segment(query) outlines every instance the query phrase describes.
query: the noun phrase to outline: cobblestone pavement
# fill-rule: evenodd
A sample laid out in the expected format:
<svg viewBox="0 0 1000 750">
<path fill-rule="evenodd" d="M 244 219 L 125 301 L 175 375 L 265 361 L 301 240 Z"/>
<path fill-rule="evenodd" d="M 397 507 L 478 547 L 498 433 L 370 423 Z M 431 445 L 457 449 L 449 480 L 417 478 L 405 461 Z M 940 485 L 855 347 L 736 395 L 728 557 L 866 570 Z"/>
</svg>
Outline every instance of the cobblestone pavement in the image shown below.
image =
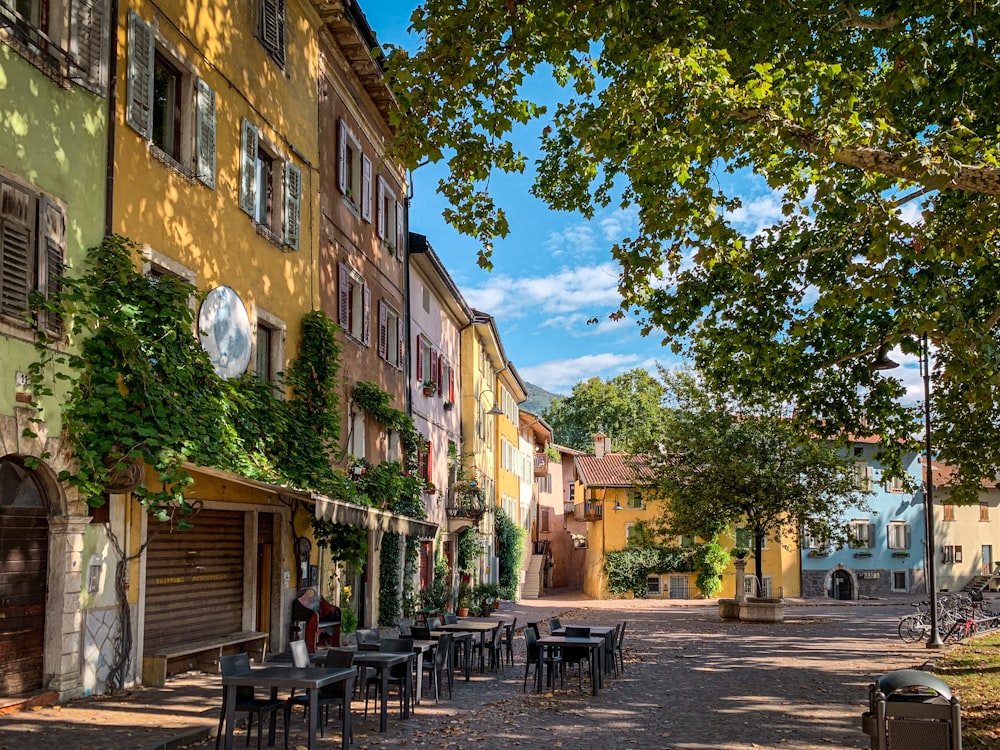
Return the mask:
<svg viewBox="0 0 1000 750">
<path fill-rule="evenodd" d="M 575 673 L 568 672 L 565 688 L 543 693 L 522 692 L 523 640 L 513 666 L 499 674 L 474 675 L 469 683 L 456 678 L 454 697 L 437 704 L 426 698 L 408 722 L 391 713 L 388 732 L 379 734 L 375 718 L 360 719 L 362 704 L 355 701 L 355 748 L 515 748 L 538 747 L 589 750 L 731 750 L 753 748 L 804 750 L 869 747 L 869 738 L 860 731 L 860 714 L 866 709 L 868 684 L 877 676 L 894 669 L 922 666 L 929 654 L 922 646 L 903 644 L 896 635 L 896 619 L 910 608 L 904 603 L 879 606 L 787 606 L 784 624 L 722 622 L 715 606 L 654 601 L 606 603 L 555 598 L 501 612 L 519 617 L 519 624 L 561 613 L 563 622 L 608 624 L 627 620 L 624 675 L 608 679 L 598 697 L 589 696 L 586 675 L 580 692 Z M 217 676 L 189 675 L 170 680 L 165 689 L 138 689 L 121 699 L 88 699 L 64 706 L 0 715 L 0 750 L 160 750 L 213 748 L 221 694 Z M 306 747 L 305 723 L 297 712 L 290 728 L 290 748 Z M 319 740 L 320 748 L 340 747 L 339 732 L 331 720 L 328 736 Z M 237 748 L 247 742 L 240 729 Z"/>
</svg>

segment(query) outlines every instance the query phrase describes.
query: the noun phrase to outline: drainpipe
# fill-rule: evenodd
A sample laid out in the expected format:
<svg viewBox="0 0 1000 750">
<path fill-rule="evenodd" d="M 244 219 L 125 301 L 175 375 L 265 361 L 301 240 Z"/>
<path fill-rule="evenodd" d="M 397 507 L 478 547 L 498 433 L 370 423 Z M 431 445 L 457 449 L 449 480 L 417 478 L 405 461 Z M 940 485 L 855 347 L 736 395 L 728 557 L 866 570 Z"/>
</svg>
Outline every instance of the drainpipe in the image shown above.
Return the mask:
<svg viewBox="0 0 1000 750">
<path fill-rule="evenodd" d="M 411 202 L 413 195 L 413 174 L 410 170 L 405 203 L 403 249 L 403 269 L 404 273 L 403 286 L 405 310 L 404 320 L 405 342 L 403 371 L 405 380 L 404 391 L 404 405 L 405 413 L 412 417 L 412 380 L 410 366 L 410 358 L 408 350 L 411 345 L 411 307 L 409 238 L 410 228 L 409 218 Z"/>
<path fill-rule="evenodd" d="M 108 91 L 107 144 L 105 188 L 106 193 L 105 202 L 105 236 L 113 235 L 113 205 L 114 181 L 116 125 L 117 91 L 118 82 L 117 77 L 118 24 L 119 4 L 118 0 L 110 0 L 109 16 L 108 75 Z"/>
</svg>

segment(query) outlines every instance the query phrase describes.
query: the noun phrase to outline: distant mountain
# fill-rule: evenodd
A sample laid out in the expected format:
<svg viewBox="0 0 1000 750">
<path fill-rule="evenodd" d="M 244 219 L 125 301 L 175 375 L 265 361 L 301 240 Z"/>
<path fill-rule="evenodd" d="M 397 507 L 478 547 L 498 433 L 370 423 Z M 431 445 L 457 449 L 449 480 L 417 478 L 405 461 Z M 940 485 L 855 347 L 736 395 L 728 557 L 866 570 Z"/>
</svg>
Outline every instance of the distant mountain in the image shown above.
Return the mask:
<svg viewBox="0 0 1000 750">
<path fill-rule="evenodd" d="M 528 399 L 519 405 L 521 409 L 535 414 L 541 417 L 543 410 L 548 409 L 555 398 L 562 398 L 562 396 L 549 392 L 542 388 L 530 383 L 524 382 L 528 393 Z"/>
</svg>

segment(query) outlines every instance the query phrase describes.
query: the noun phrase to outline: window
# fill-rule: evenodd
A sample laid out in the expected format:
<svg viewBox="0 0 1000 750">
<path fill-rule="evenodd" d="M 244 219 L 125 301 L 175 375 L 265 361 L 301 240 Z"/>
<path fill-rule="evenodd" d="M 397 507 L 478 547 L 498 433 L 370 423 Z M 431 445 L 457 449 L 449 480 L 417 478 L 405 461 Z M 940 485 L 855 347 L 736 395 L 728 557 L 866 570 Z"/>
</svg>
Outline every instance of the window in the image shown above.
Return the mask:
<svg viewBox="0 0 1000 750">
<path fill-rule="evenodd" d="M 979 505 L 979 522 L 989 522 L 989 507 L 988 503 L 980 502 Z"/>
<path fill-rule="evenodd" d="M 803 528 L 801 532 L 801 539 L 800 544 L 803 549 L 818 549 L 821 547 L 820 540 L 810 532 L 807 528 Z"/>
<path fill-rule="evenodd" d="M 380 357 L 394 367 L 402 369 L 403 331 L 402 319 L 398 312 L 388 305 L 384 300 L 379 300 L 379 331 L 378 352 Z"/>
<path fill-rule="evenodd" d="M 911 538 L 910 525 L 906 523 L 898 521 L 891 521 L 887 527 L 887 536 L 888 548 L 894 550 L 902 550 L 909 549 L 911 545 Z"/>
<path fill-rule="evenodd" d="M 215 93 L 205 81 L 195 76 L 189 64 L 163 38 L 158 38 L 152 26 L 143 21 L 133 10 L 128 15 L 128 50 L 126 123 L 151 144 L 152 154 L 165 164 L 186 177 L 196 178 L 210 188 L 215 188 L 216 156 L 216 110 Z"/>
<path fill-rule="evenodd" d="M 687 575 L 671 575 L 669 578 L 669 599 L 686 599 L 690 598 L 689 593 L 689 581 Z"/>
<path fill-rule="evenodd" d="M 661 576 L 657 575 L 649 575 L 647 578 L 647 595 L 654 596 L 662 596 L 662 583 Z"/>
<path fill-rule="evenodd" d="M 350 414 L 348 438 L 348 451 L 349 455 L 356 459 L 360 459 L 365 458 L 366 453 L 365 448 L 365 419 L 364 410 L 359 408 L 354 408 Z"/>
<path fill-rule="evenodd" d="M 636 523 L 629 523 L 625 525 L 626 543 L 626 547 L 640 546 L 643 536 L 641 526 Z"/>
<path fill-rule="evenodd" d="M 74 81 L 102 96 L 106 93 L 107 82 L 108 16 L 107 0 L 0 0 L 0 39 L 14 42 L 10 47 L 20 54 L 31 64 L 48 74 Z"/>
<path fill-rule="evenodd" d="M 772 597 L 772 586 L 773 576 L 764 576 L 762 585 L 758 586 L 758 579 L 754 576 L 748 574 L 744 580 L 744 593 L 748 596 Z"/>
<path fill-rule="evenodd" d="M 874 468 L 863 461 L 855 461 L 855 467 L 856 483 L 859 490 L 867 492 L 872 490 L 874 485 Z"/>
<path fill-rule="evenodd" d="M 887 479 L 885 483 L 885 488 L 888 493 L 901 493 L 905 490 L 903 479 L 899 477 L 894 477 L 896 478 Z"/>
<path fill-rule="evenodd" d="M 851 537 L 850 547 L 857 549 L 863 549 L 872 548 L 874 545 L 875 532 L 874 525 L 865 519 L 857 519 L 850 522 L 849 526 Z"/>
<path fill-rule="evenodd" d="M 891 573 L 891 591 L 898 593 L 905 593 L 909 592 L 909 575 L 907 570 L 893 570 Z"/>
<path fill-rule="evenodd" d="M 339 280 L 338 299 L 339 303 L 338 318 L 338 323 L 345 332 L 357 341 L 366 346 L 370 346 L 370 291 L 363 278 L 356 271 L 342 262 L 339 266 Z"/>
<path fill-rule="evenodd" d="M 0 177 L 0 315 L 21 327 L 31 324 L 29 297 L 34 292 L 49 296 L 60 292 L 59 276 L 63 273 L 66 241 L 66 210 L 52 198 L 25 185 Z M 54 337 L 62 337 L 63 320 L 58 316 L 43 311 L 37 322 L 39 329 Z"/>
<path fill-rule="evenodd" d="M 947 521 L 955 521 L 955 509 L 954 505 L 946 502 L 943 506 L 943 516 L 942 520 Z"/>
<path fill-rule="evenodd" d="M 630 509 L 643 509 L 644 507 L 642 492 L 637 490 L 629 490 L 627 493 L 626 507 Z"/>
<path fill-rule="evenodd" d="M 394 430 L 387 430 L 387 445 L 386 460 L 389 462 L 401 462 L 401 444 L 398 431 Z M 430 471 L 428 467 L 428 474 L 426 477 L 427 482 L 431 480 Z"/>
<path fill-rule="evenodd" d="M 282 68 L 285 63 L 285 0 L 260 0 L 259 11 L 258 38 L 262 45 L 268 53 Z"/>
<path fill-rule="evenodd" d="M 360 142 L 348 124 L 343 119 L 339 121 L 338 146 L 338 187 L 352 209 L 360 214 L 363 221 L 372 222 L 372 164 L 370 159 L 363 153 Z"/>
<path fill-rule="evenodd" d="M 550 533 L 550 517 L 551 509 L 546 507 L 541 509 L 540 516 L 540 533 Z"/>
<path fill-rule="evenodd" d="M 388 246 L 390 251 L 398 258 L 402 258 L 403 236 L 403 209 L 396 196 L 386 180 L 379 176 L 377 186 L 378 237 Z"/>
<path fill-rule="evenodd" d="M 293 249 L 298 249 L 299 241 L 301 198 L 301 171 L 288 161 L 282 161 L 277 152 L 261 137 L 259 131 L 244 117 L 241 128 L 240 208 L 255 220 L 259 233 L 275 244 L 283 244 Z"/>
<path fill-rule="evenodd" d="M 754 550 L 754 541 L 753 536 L 749 530 L 743 527 L 737 527 L 734 531 L 734 538 L 735 546 L 745 548 L 750 550 Z M 767 541 L 766 536 L 761 539 L 761 550 L 767 549 Z"/>
<path fill-rule="evenodd" d="M 431 293 L 428 287 L 424 286 L 422 290 L 422 306 L 424 311 L 428 313 L 430 312 L 431 297 Z"/>
<path fill-rule="evenodd" d="M 258 323 L 255 345 L 255 363 L 254 374 L 259 379 L 268 382 L 272 380 L 274 375 L 271 364 L 271 351 L 273 344 L 274 334 L 273 330 L 264 324 Z"/>
<path fill-rule="evenodd" d="M 942 562 L 949 564 L 962 563 L 963 559 L 963 551 L 961 545 L 946 545 L 942 547 Z"/>
<path fill-rule="evenodd" d="M 685 549 L 693 549 L 695 545 L 695 536 L 683 536 L 678 537 L 678 544 L 680 548 Z"/>
<path fill-rule="evenodd" d="M 255 306 L 254 315 L 256 322 L 256 332 L 254 344 L 254 376 L 265 382 L 276 382 L 284 364 L 284 349 L 285 327 L 284 322 L 275 316 Z"/>
<path fill-rule="evenodd" d="M 415 372 L 417 380 L 421 383 L 430 382 L 437 383 L 437 372 L 438 367 L 437 354 L 434 350 L 431 341 L 422 335 L 418 335 L 417 341 L 416 352 Z"/>
</svg>

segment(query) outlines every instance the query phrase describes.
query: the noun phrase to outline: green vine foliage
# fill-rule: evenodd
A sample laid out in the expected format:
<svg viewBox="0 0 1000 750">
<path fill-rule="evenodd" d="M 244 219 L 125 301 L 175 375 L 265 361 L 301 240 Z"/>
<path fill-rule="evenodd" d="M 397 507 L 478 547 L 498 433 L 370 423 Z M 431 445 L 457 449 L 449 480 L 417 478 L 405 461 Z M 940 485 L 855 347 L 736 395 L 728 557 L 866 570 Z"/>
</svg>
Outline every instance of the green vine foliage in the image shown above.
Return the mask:
<svg viewBox="0 0 1000 750">
<path fill-rule="evenodd" d="M 609 593 L 615 596 L 623 596 L 631 590 L 636 598 L 645 598 L 647 589 L 647 577 L 650 572 L 681 572 L 690 570 L 689 554 L 679 549 L 644 546 L 645 547 L 631 547 L 606 553 L 603 566 Z"/>
<path fill-rule="evenodd" d="M 694 565 L 698 573 L 695 583 L 706 598 L 715 597 L 722 589 L 722 576 L 730 561 L 730 554 L 714 540 L 697 546 L 694 553 Z"/>
<path fill-rule="evenodd" d="M 414 617 L 420 606 L 420 601 L 415 582 L 418 570 L 420 545 L 418 539 L 414 537 L 407 537 L 406 541 L 403 580 L 403 600 L 402 605 L 404 617 Z"/>
<path fill-rule="evenodd" d="M 495 527 L 498 561 L 498 572 L 500 596 L 506 599 L 516 599 L 518 579 L 524 548 L 526 531 L 513 522 L 503 509 L 498 507 L 496 510 Z"/>
<path fill-rule="evenodd" d="M 457 558 L 456 562 L 459 571 L 463 573 L 471 573 L 475 571 L 477 561 L 482 554 L 482 548 L 476 528 L 469 527 L 464 529 L 459 533 L 457 543 Z"/>
<path fill-rule="evenodd" d="M 155 472 L 133 493 L 154 517 L 187 526 L 192 508 L 182 493 L 192 480 L 182 466 L 186 461 L 238 474 L 341 496 L 346 483 L 331 466 L 332 451 L 339 437 L 339 414 L 335 388 L 339 353 L 334 335 L 335 327 L 321 311 L 310 312 L 304 317 L 298 358 L 290 365 L 287 381 L 292 390 L 288 401 L 276 397 L 276 386 L 248 376 L 225 381 L 218 377 L 198 339 L 192 335 L 194 316 L 190 303 L 197 289 L 174 276 L 146 277 L 135 268 L 136 243 L 113 235 L 89 250 L 84 274 L 63 280 L 60 294 L 41 304 L 67 322 L 74 353 L 61 354 L 43 336 L 36 344 L 37 359 L 29 369 L 36 401 L 52 393 L 51 376 L 71 382 L 67 403 L 62 405 L 65 439 L 75 462 L 74 470 L 61 475 L 90 505 L 101 506 L 111 474 L 126 460 L 141 460 Z"/>
<path fill-rule="evenodd" d="M 406 463 L 404 468 L 410 473 L 415 473 L 417 469 L 417 459 L 421 438 L 408 414 L 391 406 L 392 396 L 385 392 L 373 381 L 360 381 L 354 385 L 353 394 L 354 401 L 365 410 L 380 424 L 386 429 L 396 431 L 399 436 Z"/>
<path fill-rule="evenodd" d="M 332 557 L 357 571 L 361 569 L 367 561 L 368 547 L 368 531 L 364 528 L 353 527 L 314 518 L 312 520 L 312 529 L 314 538 L 318 546 L 329 550 Z"/>
<path fill-rule="evenodd" d="M 401 610 L 401 583 L 400 576 L 401 546 L 402 536 L 394 533 L 385 533 L 382 538 L 380 550 L 379 601 L 379 612 L 378 617 L 380 625 L 387 626 L 395 625 L 399 621 Z"/>
</svg>

